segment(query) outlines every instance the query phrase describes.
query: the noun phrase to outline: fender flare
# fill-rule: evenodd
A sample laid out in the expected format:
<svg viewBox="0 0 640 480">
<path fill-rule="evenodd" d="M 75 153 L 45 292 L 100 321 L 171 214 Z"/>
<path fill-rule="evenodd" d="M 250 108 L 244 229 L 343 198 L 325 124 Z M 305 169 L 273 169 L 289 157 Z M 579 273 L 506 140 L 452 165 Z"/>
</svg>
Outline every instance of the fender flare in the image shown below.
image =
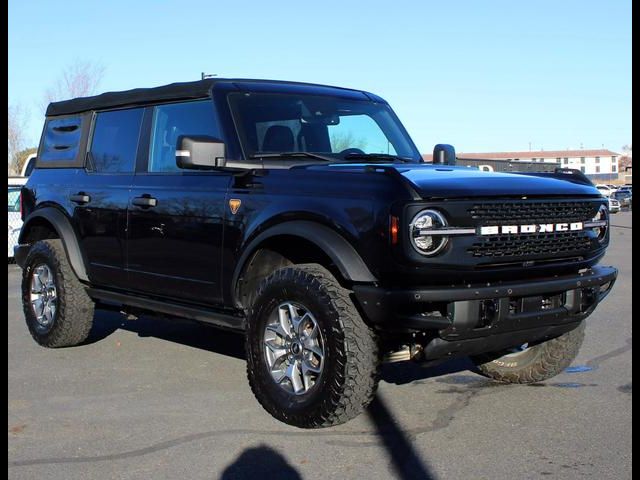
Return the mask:
<svg viewBox="0 0 640 480">
<path fill-rule="evenodd" d="M 40 218 L 45 220 L 52 225 L 61 240 L 71 266 L 78 279 L 85 282 L 89 281 L 86 271 L 84 259 L 74 230 L 70 221 L 66 215 L 54 207 L 44 207 L 31 213 L 25 220 L 19 236 L 19 244 L 24 243 L 24 236 L 33 220 Z"/>
<path fill-rule="evenodd" d="M 236 265 L 232 279 L 231 290 L 235 298 L 237 294 L 237 286 L 240 275 L 252 255 L 260 244 L 269 238 L 281 235 L 288 235 L 302 238 L 316 245 L 332 260 L 344 278 L 350 281 L 365 283 L 373 283 L 379 281 L 371 272 L 353 246 L 342 236 L 337 232 L 319 223 L 308 221 L 288 221 L 269 228 L 261 233 L 246 246 Z"/>
</svg>

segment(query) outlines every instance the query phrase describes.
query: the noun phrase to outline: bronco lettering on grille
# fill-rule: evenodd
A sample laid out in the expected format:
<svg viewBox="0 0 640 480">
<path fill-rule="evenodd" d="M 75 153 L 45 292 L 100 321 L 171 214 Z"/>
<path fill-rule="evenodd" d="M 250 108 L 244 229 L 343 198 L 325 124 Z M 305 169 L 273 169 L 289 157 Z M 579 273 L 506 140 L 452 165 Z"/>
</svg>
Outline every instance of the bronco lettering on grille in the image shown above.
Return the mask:
<svg viewBox="0 0 640 480">
<path fill-rule="evenodd" d="M 484 226 L 480 227 L 480 235 L 516 234 L 544 233 L 572 231 L 580 231 L 584 229 L 583 222 L 573 222 L 569 223 L 532 224 L 526 225 L 513 225 L 491 226 Z"/>
</svg>

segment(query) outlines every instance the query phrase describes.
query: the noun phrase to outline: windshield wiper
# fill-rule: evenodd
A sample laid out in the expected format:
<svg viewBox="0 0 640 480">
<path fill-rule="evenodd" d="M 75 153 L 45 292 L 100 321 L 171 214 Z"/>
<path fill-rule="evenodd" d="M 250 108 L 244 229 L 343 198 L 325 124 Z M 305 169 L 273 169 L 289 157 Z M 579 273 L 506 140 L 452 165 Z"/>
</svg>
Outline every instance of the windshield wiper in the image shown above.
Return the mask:
<svg viewBox="0 0 640 480">
<path fill-rule="evenodd" d="M 267 158 L 275 158 L 298 157 L 303 157 L 316 159 L 328 162 L 335 162 L 338 160 L 336 158 L 320 155 L 313 153 L 300 151 L 298 152 L 289 152 L 267 153 L 254 153 L 248 157 L 252 159 L 261 158 L 269 159 Z"/>
<path fill-rule="evenodd" d="M 345 160 L 356 159 L 376 160 L 389 161 L 399 161 L 405 163 L 412 163 L 413 159 L 394 155 L 379 153 L 350 153 L 344 156 Z"/>
</svg>

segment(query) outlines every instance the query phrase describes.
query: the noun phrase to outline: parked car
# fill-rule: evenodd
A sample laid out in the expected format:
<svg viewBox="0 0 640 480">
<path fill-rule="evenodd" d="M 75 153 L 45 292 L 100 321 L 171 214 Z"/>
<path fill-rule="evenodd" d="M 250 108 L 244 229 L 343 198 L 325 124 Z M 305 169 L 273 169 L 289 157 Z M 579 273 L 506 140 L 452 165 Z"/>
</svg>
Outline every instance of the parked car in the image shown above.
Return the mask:
<svg viewBox="0 0 640 480">
<path fill-rule="evenodd" d="M 621 208 L 620 202 L 612 197 L 608 197 L 609 209 L 610 213 L 614 214 L 619 212 Z"/>
<path fill-rule="evenodd" d="M 622 207 L 626 207 L 630 206 L 630 201 L 632 194 L 630 191 L 626 190 L 618 190 L 611 196 L 614 198 L 619 201 Z"/>
<path fill-rule="evenodd" d="M 615 193 L 616 189 L 611 186 L 603 184 L 597 184 L 596 187 L 601 194 L 606 197 L 610 197 L 613 193 Z"/>
<path fill-rule="evenodd" d="M 375 94 L 357 90 L 292 82 L 217 78 L 50 103 L 33 172 L 22 192 L 23 223 L 15 260 L 23 268 L 22 295 L 27 326 L 36 343 L 49 348 L 82 344 L 92 329 L 94 305 L 130 313 L 157 312 L 201 321 L 244 333 L 249 384 L 259 403 L 275 418 L 297 427 L 316 428 L 340 424 L 360 414 L 375 396 L 382 360 L 430 362 L 469 355 L 484 375 L 506 383 L 539 383 L 563 371 L 577 355 L 585 333 L 585 320 L 612 289 L 618 269 L 600 264 L 610 240 L 607 202 L 580 171 L 496 173 L 456 166 L 455 148 L 436 144 L 433 165 L 427 164 L 388 103 Z"/>
<path fill-rule="evenodd" d="M 25 184 L 27 179 L 23 177 L 9 177 L 8 180 L 8 259 L 13 259 L 14 255 L 14 248 L 18 243 L 18 238 L 22 223 L 20 212 L 20 193 L 21 187 Z"/>
</svg>

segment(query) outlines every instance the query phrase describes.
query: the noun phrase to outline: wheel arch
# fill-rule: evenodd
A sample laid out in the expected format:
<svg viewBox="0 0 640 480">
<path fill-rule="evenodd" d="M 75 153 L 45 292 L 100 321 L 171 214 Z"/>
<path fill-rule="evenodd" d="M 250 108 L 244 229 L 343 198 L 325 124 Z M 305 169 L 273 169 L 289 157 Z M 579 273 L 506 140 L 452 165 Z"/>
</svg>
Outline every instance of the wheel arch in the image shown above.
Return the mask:
<svg viewBox="0 0 640 480">
<path fill-rule="evenodd" d="M 378 282 L 356 250 L 346 238 L 331 228 L 313 221 L 288 221 L 273 226 L 261 233 L 248 243 L 238 261 L 232 277 L 231 289 L 233 304 L 238 307 L 243 307 L 242 290 L 244 274 L 259 255 L 269 255 L 264 259 L 267 264 L 277 267 L 295 263 L 291 261 L 289 255 L 281 253 L 288 242 L 299 240 L 305 248 L 305 262 L 311 260 L 326 266 L 329 262 L 335 266 L 335 273 L 344 281 L 351 283 L 370 283 Z M 279 243 L 279 248 L 272 248 Z"/>
<path fill-rule="evenodd" d="M 70 220 L 63 212 L 54 207 L 48 206 L 33 211 L 25 220 L 19 236 L 19 244 L 30 244 L 36 241 L 48 238 L 59 238 L 62 242 L 66 254 L 72 269 L 80 281 L 89 281 L 86 271 L 84 258 L 78 242 L 77 237 Z M 55 231 L 55 236 L 51 234 Z"/>
</svg>

